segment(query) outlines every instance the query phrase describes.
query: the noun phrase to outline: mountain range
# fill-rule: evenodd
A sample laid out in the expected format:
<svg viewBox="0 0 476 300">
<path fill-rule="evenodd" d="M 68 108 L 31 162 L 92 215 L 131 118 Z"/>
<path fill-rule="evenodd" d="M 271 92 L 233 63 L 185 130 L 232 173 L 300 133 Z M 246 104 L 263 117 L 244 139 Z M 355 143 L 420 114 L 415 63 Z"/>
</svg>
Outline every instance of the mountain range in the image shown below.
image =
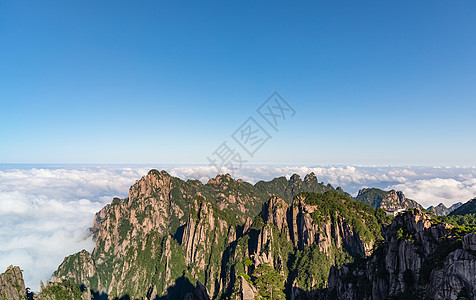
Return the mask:
<svg viewBox="0 0 476 300">
<path fill-rule="evenodd" d="M 96 244 L 92 253 L 84 250 L 65 258 L 48 282 L 35 295 L 25 288 L 20 268 L 11 266 L 0 277 L 0 299 L 304 299 L 474 299 L 476 295 L 476 236 L 473 232 L 475 228 L 476 198 L 463 205 L 454 205 L 449 208 L 440 205 L 430 211 L 425 210 L 415 201 L 394 190 L 362 189 L 354 199 L 342 190 L 320 182 L 312 172 L 302 179 L 296 174 L 288 179 L 281 177 L 252 184 L 232 178 L 229 174 L 216 176 L 204 184 L 197 180 L 182 180 L 162 171 L 152 170 L 130 187 L 128 198 L 115 198 L 95 215 L 91 229 Z"/>
</svg>

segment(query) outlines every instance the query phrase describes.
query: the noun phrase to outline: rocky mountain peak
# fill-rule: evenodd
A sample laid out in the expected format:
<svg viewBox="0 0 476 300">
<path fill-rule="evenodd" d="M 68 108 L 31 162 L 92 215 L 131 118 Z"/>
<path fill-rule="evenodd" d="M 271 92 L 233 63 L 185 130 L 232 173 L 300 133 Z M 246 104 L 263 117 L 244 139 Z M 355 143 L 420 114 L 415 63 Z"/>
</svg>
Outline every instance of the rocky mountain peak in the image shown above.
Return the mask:
<svg viewBox="0 0 476 300">
<path fill-rule="evenodd" d="M 318 181 L 316 176 L 314 172 L 312 172 L 308 174 L 305 177 L 304 182 L 307 183 L 316 183 L 316 185 Z"/>
<path fill-rule="evenodd" d="M 421 205 L 416 202 L 416 201 L 406 198 L 402 191 L 398 191 L 394 190 L 386 191 L 380 189 L 374 188 L 364 188 L 358 192 L 356 199 L 357 200 L 368 204 L 375 208 L 381 208 L 385 210 L 389 214 L 394 214 L 406 209 L 411 208 L 417 208 L 422 209 Z"/>
<path fill-rule="evenodd" d="M 280 197 L 271 197 L 269 201 L 264 204 L 261 214 L 262 218 L 265 222 L 269 222 L 275 224 L 281 231 L 285 225 L 286 221 L 286 215 L 288 207 L 288 203 Z"/>
<path fill-rule="evenodd" d="M 302 181 L 300 176 L 297 174 L 293 174 L 290 178 L 290 180 L 288 180 L 292 183 L 302 182 L 300 181 Z"/>
<path fill-rule="evenodd" d="M 368 188 L 364 188 L 360 190 L 359 189 L 357 197 L 360 196 L 364 195 L 365 194 L 369 191 L 371 190 Z"/>
<path fill-rule="evenodd" d="M 364 262 L 350 264 L 340 269 L 332 268 L 328 287 L 334 292 L 338 299 L 475 299 L 476 293 L 476 257 L 473 252 L 476 248 L 476 235 L 472 233 L 466 234 L 462 228 L 456 228 L 445 223 L 439 222 L 419 209 L 412 209 L 397 215 L 386 232 L 385 242 L 380 244 L 374 255 Z M 346 284 L 349 282 L 360 282 L 360 285 Z"/>
<path fill-rule="evenodd" d="M 0 299 L 11 300 L 15 300 L 26 299 L 27 296 L 24 282 L 22 273 L 19 267 L 17 266 L 10 265 L 3 274 L 0 274 Z"/>
<path fill-rule="evenodd" d="M 227 174 L 219 174 L 214 178 L 210 178 L 207 183 L 209 185 L 218 185 L 222 183 L 226 183 L 234 180 L 229 173 L 225 173 Z"/>
<path fill-rule="evenodd" d="M 401 228 L 405 228 L 409 232 L 419 232 L 431 227 L 432 223 L 429 216 L 419 209 L 412 209 L 400 214 L 396 216 L 395 220 L 392 223 L 389 230 Z"/>
<path fill-rule="evenodd" d="M 171 186 L 171 182 L 172 176 L 165 171 L 159 171 L 154 169 L 149 171 L 147 175 L 136 181 L 133 186 L 129 189 L 129 201 L 139 198 L 148 198 L 153 196 L 155 192 L 160 191 L 165 195 L 170 190 Z"/>
</svg>

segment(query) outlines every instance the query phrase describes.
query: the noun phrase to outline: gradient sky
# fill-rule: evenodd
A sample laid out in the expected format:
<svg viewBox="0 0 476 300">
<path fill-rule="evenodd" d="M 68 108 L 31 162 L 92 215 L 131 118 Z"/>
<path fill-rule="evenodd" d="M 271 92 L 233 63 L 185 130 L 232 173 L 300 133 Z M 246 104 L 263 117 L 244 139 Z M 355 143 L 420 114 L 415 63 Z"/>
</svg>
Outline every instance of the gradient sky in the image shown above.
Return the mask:
<svg viewBox="0 0 476 300">
<path fill-rule="evenodd" d="M 0 1 L 0 163 L 207 163 L 206 158 L 248 118 L 252 116 L 261 121 L 255 110 L 273 91 L 278 91 L 297 112 L 276 132 L 266 126 L 273 137 L 249 161 L 255 163 L 328 164 L 452 165 L 476 165 L 475 111 L 476 107 L 476 1 L 301 1 L 297 3 L 273 1 L 87 1 Z"/>
</svg>

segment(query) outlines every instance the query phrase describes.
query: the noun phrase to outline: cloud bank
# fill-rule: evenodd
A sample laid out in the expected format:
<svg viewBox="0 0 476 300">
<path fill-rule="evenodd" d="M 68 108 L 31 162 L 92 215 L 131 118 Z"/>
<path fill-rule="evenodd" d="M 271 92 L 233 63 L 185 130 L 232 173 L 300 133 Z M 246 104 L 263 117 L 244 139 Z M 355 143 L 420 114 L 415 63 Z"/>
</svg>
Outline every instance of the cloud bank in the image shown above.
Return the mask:
<svg viewBox="0 0 476 300">
<path fill-rule="evenodd" d="M 34 290 L 38 292 L 40 280 L 47 280 L 62 261 L 64 257 L 84 249 L 91 251 L 94 245 L 88 233 L 88 229 L 91 225 L 94 213 L 110 202 L 113 196 L 125 197 L 131 184 L 148 171 L 141 168 L 132 169 L 128 168 L 81 168 L 77 169 L 65 168 L 31 168 L 29 169 L 5 169 L 0 171 L 0 269 L 2 273 L 9 264 L 19 265 L 24 271 L 25 283 Z"/>
<path fill-rule="evenodd" d="M 35 290 L 39 290 L 39 282 L 47 280 L 65 257 L 83 249 L 91 251 L 94 245 L 86 229 L 91 226 L 94 214 L 115 197 L 126 197 L 130 186 L 153 168 L 164 170 L 175 176 L 185 179 L 198 179 L 205 183 L 208 179 L 216 176 L 217 170 L 213 167 L 196 165 L 192 166 L 176 165 L 126 167 L 122 166 L 26 166 L 14 167 L 7 165 L 0 165 L 0 271 L 4 271 L 9 264 L 19 265 L 23 269 L 26 285 Z M 476 167 L 459 168 L 423 167 L 331 166 L 308 166 L 246 165 L 241 169 L 232 173 L 234 177 L 253 183 L 262 180 L 269 180 L 281 176 L 289 177 L 296 173 L 302 177 L 311 172 L 315 173 L 319 181 L 341 187 L 355 196 L 360 188 L 368 187 L 402 190 L 406 196 L 419 202 L 425 207 L 442 203 L 448 206 L 459 201 L 464 202 L 476 196 Z"/>
</svg>

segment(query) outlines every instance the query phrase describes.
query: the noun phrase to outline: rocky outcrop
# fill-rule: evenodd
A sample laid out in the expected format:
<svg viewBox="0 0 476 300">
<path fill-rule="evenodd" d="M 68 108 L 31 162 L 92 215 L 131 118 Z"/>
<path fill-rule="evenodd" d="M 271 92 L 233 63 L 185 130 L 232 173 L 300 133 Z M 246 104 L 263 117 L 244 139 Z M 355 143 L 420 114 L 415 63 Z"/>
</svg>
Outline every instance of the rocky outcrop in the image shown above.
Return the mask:
<svg viewBox="0 0 476 300">
<path fill-rule="evenodd" d="M 147 175 L 136 181 L 129 191 L 129 196 L 124 199 L 114 198 L 112 202 L 96 214 L 91 230 L 96 243 L 93 253 L 83 252 L 67 257 L 54 274 L 52 279 L 67 278 L 78 284 L 83 284 L 94 291 L 106 293 L 109 297 L 119 297 L 127 293 L 130 297 L 159 296 L 166 294 L 181 276 L 187 276 L 203 283 L 214 297 L 225 287 L 230 288 L 235 285 L 237 274 L 226 274 L 219 268 L 229 259 L 250 256 L 249 249 L 259 247 L 260 254 L 255 254 L 264 261 L 279 261 L 284 273 L 284 258 L 278 258 L 285 254 L 274 255 L 262 253 L 266 247 L 267 240 L 275 234 L 274 229 L 260 227 L 259 235 L 263 242 L 257 246 L 248 247 L 246 251 L 235 252 L 235 257 L 222 257 L 233 251 L 238 238 L 251 233 L 252 219 L 260 213 L 262 204 L 269 198 L 268 194 L 280 194 L 281 190 L 275 186 L 275 182 L 262 182 L 254 186 L 241 180 L 234 180 L 229 174 L 218 175 L 206 184 L 196 180 L 184 181 L 174 177 L 163 171 L 151 170 Z M 298 175 L 293 175 L 288 182 L 285 178 L 286 195 L 293 198 L 297 192 L 319 190 L 334 190 L 318 182 L 314 174 L 308 174 L 303 181 Z M 270 224 L 275 224 L 288 241 L 292 240 L 287 219 L 288 207 L 284 201 L 279 212 L 268 211 Z M 253 242 L 258 243 L 253 235 Z"/>
<path fill-rule="evenodd" d="M 386 299 L 394 297 L 411 297 L 417 299 L 473 299 L 476 295 L 476 258 L 473 253 L 476 248 L 476 235 L 471 233 L 459 238 L 457 230 L 453 230 L 453 226 L 443 223 L 436 222 L 420 210 L 416 209 L 397 216 L 394 220 L 387 231 L 385 240 L 372 256 L 365 261 L 356 262 L 339 269 L 333 266 L 329 279 L 329 289 L 332 295 L 336 296 L 340 299 Z"/>
<path fill-rule="evenodd" d="M 239 299 L 244 300 L 253 300 L 257 298 L 258 293 L 255 287 L 251 284 L 242 276 L 240 276 L 240 288 L 238 293 L 239 297 Z"/>
<path fill-rule="evenodd" d="M 101 280 L 96 273 L 96 265 L 90 253 L 83 249 L 82 251 L 67 257 L 64 261 L 67 262 L 60 265 L 57 270 L 53 274 L 51 280 L 52 282 L 56 282 L 58 280 L 64 280 L 67 278 L 75 282 L 80 282 L 88 286 L 91 286 L 90 282 L 93 277 L 97 280 Z M 98 285 L 101 285 L 100 281 Z"/>
<path fill-rule="evenodd" d="M 426 289 L 426 297 L 433 299 L 476 299 L 476 256 L 462 249 L 457 249 L 449 254 L 444 261 L 444 267 L 441 269 L 437 269 L 432 271 L 429 282 Z"/>
<path fill-rule="evenodd" d="M 436 206 L 431 206 L 427 208 L 428 211 L 432 211 L 437 216 L 445 216 L 449 214 L 461 206 L 462 206 L 462 203 L 461 202 L 457 202 L 449 207 L 450 208 L 447 207 L 442 203 Z"/>
<path fill-rule="evenodd" d="M 366 188 L 359 191 L 356 200 L 366 203 L 370 205 L 375 208 L 381 208 L 387 212 L 387 214 L 393 215 L 401 211 L 405 210 L 409 208 L 414 208 L 423 209 L 422 206 L 415 201 L 410 199 L 406 198 L 403 192 L 394 190 L 386 191 L 374 188 Z"/>
<path fill-rule="evenodd" d="M 223 252 L 229 244 L 236 239 L 236 228 L 228 224 L 227 220 L 225 220 L 226 216 L 220 216 L 218 209 L 210 202 L 202 198 L 198 200 L 195 200 L 185 227 L 182 240 L 182 245 L 185 255 L 185 263 L 190 270 L 190 275 L 202 282 L 213 295 L 218 294 L 222 289 L 222 280 L 220 280 L 221 257 Z"/>
<path fill-rule="evenodd" d="M 275 196 L 284 199 L 286 202 L 291 203 L 296 195 L 303 192 L 310 192 L 323 193 L 327 191 L 334 191 L 334 188 L 330 184 L 326 185 L 318 180 L 315 174 L 312 172 L 305 176 L 304 180 L 297 174 L 293 174 L 288 181 L 285 177 L 279 177 L 267 182 L 263 181 L 260 181 L 255 184 L 255 188 L 265 195 L 266 199 Z M 348 195 L 339 188 L 338 187 L 338 192 Z"/>
<path fill-rule="evenodd" d="M 15 300 L 26 299 L 27 295 L 22 273 L 19 267 L 10 265 L 3 274 L 0 274 L 0 300 Z"/>
<path fill-rule="evenodd" d="M 238 239 L 232 260 L 239 266 L 241 262 L 249 259 L 251 266 L 243 268 L 245 275 L 252 277 L 254 270 L 263 265 L 269 265 L 283 277 L 291 292 L 291 299 L 306 297 L 312 298 L 320 293 L 319 288 L 327 287 L 327 279 L 331 265 L 340 264 L 343 257 L 362 256 L 370 255 L 376 237 L 372 236 L 368 240 L 359 235 L 359 231 L 355 226 L 357 221 L 350 216 L 363 216 L 362 220 L 372 220 L 377 232 L 379 226 L 373 214 L 374 210 L 367 206 L 368 210 L 357 208 L 348 214 L 345 210 L 339 211 L 339 207 L 351 206 L 356 202 L 351 199 L 336 192 L 330 192 L 317 202 L 311 201 L 316 194 L 306 194 L 298 195 L 290 205 L 284 199 L 277 197 L 271 197 L 269 201 L 264 204 L 260 215 L 255 219 L 247 232 L 242 238 Z M 236 285 L 235 290 L 242 291 L 247 285 L 241 278 Z M 248 246 L 244 249 L 240 247 L 241 241 L 246 241 Z M 232 272 L 234 269 L 225 269 L 225 272 Z M 239 249 L 243 250 L 237 253 Z"/>
</svg>

